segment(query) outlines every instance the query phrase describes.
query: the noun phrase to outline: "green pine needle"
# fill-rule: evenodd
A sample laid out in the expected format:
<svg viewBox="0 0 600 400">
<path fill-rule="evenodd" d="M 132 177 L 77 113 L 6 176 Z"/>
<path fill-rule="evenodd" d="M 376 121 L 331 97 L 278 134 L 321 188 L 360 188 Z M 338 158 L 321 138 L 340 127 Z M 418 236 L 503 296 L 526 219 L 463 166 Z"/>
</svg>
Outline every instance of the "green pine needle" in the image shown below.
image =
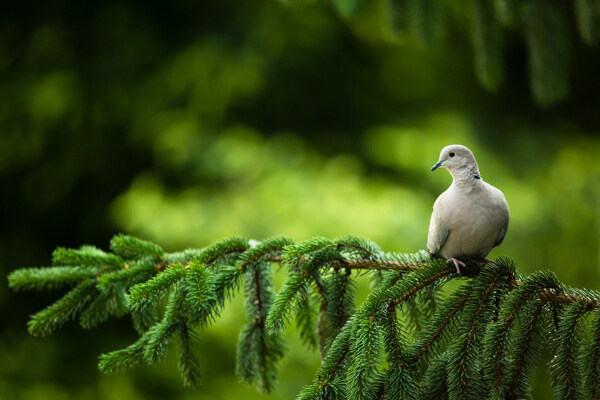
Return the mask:
<svg viewBox="0 0 600 400">
<path fill-rule="evenodd" d="M 384 253 L 376 244 L 350 235 L 332 240 L 319 237 L 296 243 L 286 238 L 277 237 L 258 242 L 239 237 L 229 238 L 205 248 L 164 254 L 158 245 L 119 234 L 112 241 L 113 255 L 87 245 L 76 250 L 58 249 L 53 256 L 58 265 L 47 268 L 25 268 L 10 273 L 9 286 L 15 290 L 71 288 L 58 300 L 32 316 L 28 324 L 30 333 L 37 336 L 49 335 L 69 320 L 77 318 L 83 328 L 92 328 L 110 318 L 130 314 L 139 339 L 128 347 L 101 355 L 98 368 L 105 373 L 126 371 L 144 362 L 153 363 L 164 359 L 174 340 L 178 341 L 178 365 L 185 386 L 196 386 L 201 380 L 196 333 L 218 319 L 229 298 L 243 290 L 247 322 L 240 332 L 236 360 L 237 377 L 264 392 L 273 392 L 277 381 L 277 364 L 284 355 L 283 327 L 294 319 L 304 343 L 321 351 L 322 362 L 312 383 L 301 391 L 299 399 L 378 399 L 529 398 L 531 381 L 543 353 L 549 349 L 554 355 L 549 369 L 557 399 L 597 397 L 600 387 L 600 293 L 563 286 L 552 272 L 540 271 L 524 277 L 517 274 L 513 262 L 506 257 L 484 264 L 469 259 L 461 276 L 444 260 L 432 259 L 425 253 L 406 254 Z M 371 291 L 361 305 L 355 306 L 353 273 L 371 277 Z M 273 263 L 287 266 L 288 278 L 275 296 L 272 281 Z M 440 290 L 455 278 L 465 282 L 444 293 Z"/>
<path fill-rule="evenodd" d="M 139 310 L 156 303 L 158 299 L 168 292 L 169 288 L 177 282 L 186 272 L 186 267 L 180 264 L 176 264 L 166 268 L 165 270 L 159 273 L 151 279 L 143 283 L 136 284 L 130 288 L 128 298 L 128 304 L 131 309 Z"/>
<path fill-rule="evenodd" d="M 33 315 L 28 323 L 28 329 L 29 333 L 35 336 L 46 336 L 52 333 L 77 314 L 93 297 L 94 292 L 93 289 L 94 284 L 93 280 L 86 280 L 79 284 L 60 299 L 48 307 Z"/>
<path fill-rule="evenodd" d="M 69 266 L 61 266 L 57 267 L 31 268 L 24 268 L 13 271 L 8 275 L 8 279 L 9 287 L 14 290 L 24 290 L 58 289 L 67 286 L 71 286 L 81 281 L 95 276 L 100 272 L 95 268 L 80 268 Z"/>
<path fill-rule="evenodd" d="M 559 400 L 565 399 L 584 399 L 583 395 L 584 371 L 581 364 L 584 337 L 581 318 L 589 311 L 587 302 L 583 301 L 579 301 L 570 305 L 566 310 L 563 317 L 560 322 L 558 333 L 555 339 L 556 345 L 556 354 L 550 365 L 550 370 L 552 385 L 555 392 L 555 398 Z"/>
<path fill-rule="evenodd" d="M 128 235 L 122 234 L 114 236 L 111 240 L 110 247 L 113 252 L 120 255 L 125 258 L 138 258 L 142 256 L 149 256 L 157 260 L 162 260 L 164 253 L 161 247 L 154 243 Z"/>
<path fill-rule="evenodd" d="M 85 266 L 102 267 L 105 269 L 123 268 L 124 262 L 121 257 L 115 254 L 107 253 L 93 246 L 88 245 L 84 245 L 77 249 L 69 249 L 61 247 L 56 248 L 52 255 L 52 264 L 55 266 Z"/>
</svg>

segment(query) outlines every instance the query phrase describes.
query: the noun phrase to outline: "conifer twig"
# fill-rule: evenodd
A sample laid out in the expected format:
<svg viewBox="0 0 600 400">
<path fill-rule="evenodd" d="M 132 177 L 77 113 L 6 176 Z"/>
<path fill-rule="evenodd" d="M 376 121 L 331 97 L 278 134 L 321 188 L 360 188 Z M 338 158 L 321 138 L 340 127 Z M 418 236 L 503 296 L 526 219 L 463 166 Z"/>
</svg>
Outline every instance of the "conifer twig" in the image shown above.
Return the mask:
<svg viewBox="0 0 600 400">
<path fill-rule="evenodd" d="M 77 249 L 57 249 L 53 255 L 53 267 L 20 269 L 9 275 L 9 286 L 16 290 L 58 289 L 69 288 L 63 297 L 32 317 L 28 327 L 33 335 L 47 335 L 73 317 L 85 328 L 96 326 L 110 317 L 130 314 L 140 338 L 130 346 L 100 356 L 99 368 L 106 373 L 124 371 L 145 362 L 152 363 L 164 359 L 175 336 L 180 342 L 178 365 L 186 385 L 195 385 L 201 378 L 194 344 L 197 332 L 218 318 L 228 298 L 243 290 L 247 320 L 239 335 L 236 372 L 241 379 L 267 392 L 276 386 L 276 363 L 284 356 L 283 329 L 292 318 L 296 320 L 302 340 L 309 346 L 318 344 L 322 362 L 313 384 L 302 390 L 299 399 L 384 398 L 435 398 L 446 395 L 455 398 L 478 398 L 492 393 L 497 397 L 529 397 L 529 384 L 544 346 L 556 352 L 550 370 L 557 398 L 573 398 L 586 393 L 595 397 L 600 390 L 600 294 L 594 291 L 571 288 L 560 283 L 552 272 L 542 271 L 526 276 L 518 275 L 511 260 L 502 257 L 485 265 L 469 259 L 461 276 L 443 260 L 429 258 L 426 253 L 406 254 L 385 253 L 371 242 L 348 236 L 332 240 L 320 237 L 297 243 L 285 238 L 272 238 L 259 242 L 233 236 L 206 248 L 166 254 L 158 244 L 119 234 L 111 242 L 112 254 L 87 245 Z M 372 290 L 360 306 L 354 304 L 353 274 L 371 270 Z M 288 278 L 275 296 L 271 279 L 272 262 L 287 266 Z M 454 278 L 466 283 L 441 296 L 441 289 Z M 593 312 L 592 334 L 582 321 Z M 427 320 L 423 328 L 407 329 L 420 320 Z M 319 303 L 319 318 L 315 324 L 315 300 Z"/>
</svg>

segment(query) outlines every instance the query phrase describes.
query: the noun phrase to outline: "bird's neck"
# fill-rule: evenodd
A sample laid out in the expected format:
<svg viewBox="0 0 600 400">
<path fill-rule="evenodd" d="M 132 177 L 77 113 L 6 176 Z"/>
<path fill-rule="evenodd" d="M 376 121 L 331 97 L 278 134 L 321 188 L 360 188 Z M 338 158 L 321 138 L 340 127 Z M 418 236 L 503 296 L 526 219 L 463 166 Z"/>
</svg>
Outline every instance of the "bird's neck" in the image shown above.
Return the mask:
<svg viewBox="0 0 600 400">
<path fill-rule="evenodd" d="M 479 171 L 476 167 L 474 168 L 464 168 L 451 171 L 450 172 L 453 178 L 453 184 L 459 187 L 466 186 L 471 186 L 478 183 L 482 181 Z"/>
</svg>

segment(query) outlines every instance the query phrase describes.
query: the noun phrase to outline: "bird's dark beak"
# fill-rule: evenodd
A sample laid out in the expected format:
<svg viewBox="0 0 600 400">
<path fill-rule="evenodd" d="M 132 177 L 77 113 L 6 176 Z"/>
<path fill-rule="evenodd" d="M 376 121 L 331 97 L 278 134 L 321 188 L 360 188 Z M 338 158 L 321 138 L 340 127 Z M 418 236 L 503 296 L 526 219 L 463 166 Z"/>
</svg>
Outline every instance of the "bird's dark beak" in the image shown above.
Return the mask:
<svg viewBox="0 0 600 400">
<path fill-rule="evenodd" d="M 441 167 L 444 161 L 442 160 L 440 161 L 438 161 L 431 169 L 432 172 L 438 168 Z"/>
</svg>

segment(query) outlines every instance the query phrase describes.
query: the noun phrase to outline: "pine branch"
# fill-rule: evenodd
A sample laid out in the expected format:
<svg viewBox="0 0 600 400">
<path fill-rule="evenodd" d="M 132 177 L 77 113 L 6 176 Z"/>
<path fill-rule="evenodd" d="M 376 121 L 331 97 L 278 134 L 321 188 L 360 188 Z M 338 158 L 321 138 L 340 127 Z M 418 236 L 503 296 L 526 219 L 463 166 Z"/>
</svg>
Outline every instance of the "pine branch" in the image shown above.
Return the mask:
<svg viewBox="0 0 600 400">
<path fill-rule="evenodd" d="M 448 388 L 447 384 L 448 378 L 448 364 L 449 352 L 445 352 L 440 354 L 435 358 L 433 360 L 423 376 L 422 383 L 422 388 L 421 399 L 426 400 L 448 399 Z"/>
<path fill-rule="evenodd" d="M 103 269 L 115 269 L 122 268 L 124 264 L 122 258 L 115 254 L 107 253 L 93 246 L 88 245 L 84 245 L 77 249 L 70 249 L 59 247 L 52 253 L 52 264 L 55 266 L 85 266 L 100 267 Z"/>
<path fill-rule="evenodd" d="M 66 322 L 77 314 L 92 298 L 93 280 L 88 279 L 82 282 L 57 301 L 43 310 L 33 315 L 28 323 L 28 329 L 29 333 L 35 336 L 45 336 L 52 333 Z"/>
<path fill-rule="evenodd" d="M 498 395 L 503 392 L 502 381 L 505 358 L 504 360 L 505 346 L 509 340 L 510 331 L 523 304 L 533 296 L 538 294 L 546 288 L 559 289 L 560 287 L 555 275 L 546 271 L 542 271 L 533 274 L 525 279 L 509 294 L 505 298 L 501 305 L 501 309 L 496 322 L 492 322 L 486 334 L 484 341 L 484 367 L 488 381 L 492 383 L 493 390 Z"/>
<path fill-rule="evenodd" d="M 439 340 L 443 338 L 443 336 L 451 327 L 471 295 L 471 288 L 466 286 L 452 295 L 445 303 L 443 308 L 433 317 L 421 336 L 415 343 L 411 352 L 415 356 L 411 359 L 416 363 L 431 352 L 433 346 L 437 344 Z"/>
<path fill-rule="evenodd" d="M 556 399 L 568 399 L 570 400 L 583 398 L 583 385 L 584 377 L 580 362 L 583 340 L 582 326 L 581 319 L 584 314 L 589 311 L 588 304 L 583 301 L 579 301 L 569 305 L 564 314 L 564 318 L 560 322 L 558 334 L 556 341 L 557 350 L 556 355 L 551 363 L 550 368 L 552 383 L 555 393 Z"/>
<path fill-rule="evenodd" d="M 373 319 L 360 320 L 355 328 L 354 339 L 351 343 L 350 348 L 350 352 L 352 359 L 352 363 L 348 370 L 347 375 L 348 387 L 350 398 L 357 399 L 369 399 L 373 397 L 374 389 L 373 381 L 381 366 L 380 354 L 382 347 L 383 336 L 381 326 Z"/>
<path fill-rule="evenodd" d="M 71 286 L 85 279 L 95 277 L 98 272 L 96 268 L 75 268 L 68 266 L 58 266 L 60 267 L 36 268 L 24 268 L 13 271 L 8 276 L 9 287 L 15 291 L 22 290 L 24 291 L 29 290 L 58 289 L 67 286 Z"/>
<path fill-rule="evenodd" d="M 225 239 L 206 248 L 165 254 L 157 244 L 119 234 L 110 244 L 118 254 L 106 253 L 91 246 L 56 250 L 52 258 L 61 265 L 45 268 L 27 268 L 11 272 L 8 282 L 13 290 L 67 289 L 65 296 L 31 317 L 28 330 L 36 336 L 45 336 L 75 317 L 84 328 L 91 328 L 110 318 L 130 314 L 140 338 L 130 346 L 100 356 L 99 369 L 106 373 L 125 371 L 144 362 L 151 363 L 164 359 L 175 337 L 179 342 L 178 365 L 186 387 L 195 385 L 201 380 L 196 345 L 196 332 L 218 319 L 227 299 L 243 288 L 247 320 L 239 335 L 236 370 L 241 379 L 268 393 L 276 387 L 277 363 L 284 356 L 283 329 L 293 318 L 298 325 L 301 337 L 308 346 L 319 344 L 323 360 L 312 384 L 301 390 L 300 399 L 387 399 L 488 398 L 528 398 L 531 378 L 543 351 L 549 348 L 555 353 L 550 370 L 557 397 L 566 399 L 595 396 L 600 392 L 600 293 L 563 286 L 552 272 L 543 271 L 519 277 L 511 260 L 503 257 L 484 265 L 470 259 L 460 276 L 444 260 L 432 259 L 423 252 L 412 254 L 384 253 L 376 244 L 351 236 L 334 239 L 316 238 L 296 243 L 283 237 L 257 242 L 238 237 Z M 353 274 L 365 273 L 372 279 L 372 289 L 362 304 L 356 306 L 353 294 Z M 271 269 L 273 262 L 287 267 L 288 278 L 275 296 L 271 281 Z M 447 293 L 441 293 L 447 282 L 458 279 L 465 282 Z M 594 317 L 590 327 L 583 323 L 589 313 Z"/>
<path fill-rule="evenodd" d="M 170 295 L 162 318 L 160 322 L 154 325 L 147 331 L 148 339 L 144 349 L 143 357 L 148 363 L 152 363 L 163 360 L 166 356 L 170 344 L 172 340 L 172 336 L 181 321 L 186 319 L 181 316 L 184 300 L 185 302 L 185 290 L 177 285 Z"/>
<path fill-rule="evenodd" d="M 600 308 L 593 311 L 592 339 L 587 349 L 587 353 L 589 354 L 588 368 L 586 378 L 586 386 L 590 386 L 591 396 L 592 399 L 596 399 L 600 398 Z"/>
<path fill-rule="evenodd" d="M 450 397 L 464 399 L 484 397 L 485 391 L 481 374 L 481 361 L 478 356 L 481 351 L 481 343 L 487 326 L 493 317 L 494 298 L 498 295 L 497 288 L 505 283 L 507 285 L 514 272 L 509 264 L 499 262 L 498 264 L 492 263 L 487 264 L 473 282 L 473 292 L 465 304 L 460 329 L 461 335 L 452 345 L 449 350 L 447 386 Z"/>
<path fill-rule="evenodd" d="M 521 323 L 514 334 L 513 346 L 511 353 L 507 359 L 511 361 L 504 372 L 505 392 L 505 396 L 511 398 L 530 398 L 529 383 L 532 376 L 543 351 L 543 342 L 545 330 L 542 324 L 542 318 L 545 304 L 539 298 L 529 302 L 522 314 Z"/>
<path fill-rule="evenodd" d="M 151 242 L 130 236 L 128 235 L 120 234 L 117 235 L 111 240 L 110 247 L 112 251 L 126 259 L 131 258 L 137 258 L 145 256 L 149 256 L 157 260 L 162 260 L 164 253 L 161 247 Z"/>
<path fill-rule="evenodd" d="M 174 264 L 165 269 L 163 272 L 143 283 L 136 284 L 129 289 L 128 302 L 130 310 L 142 310 L 151 305 L 156 303 L 160 297 L 166 293 L 170 287 L 176 283 L 186 272 L 186 267 L 180 264 Z"/>
<path fill-rule="evenodd" d="M 351 270 L 347 269 L 342 272 L 335 270 L 328 279 L 328 283 L 326 291 L 327 295 L 328 312 L 327 319 L 328 327 L 330 333 L 335 335 L 339 332 L 346 322 L 354 312 L 354 284 L 351 278 Z"/>
<path fill-rule="evenodd" d="M 123 349 L 118 350 L 103 354 L 99 358 L 98 368 L 102 372 L 108 374 L 120 372 L 124 372 L 141 364 L 144 359 L 144 348 L 148 343 L 150 336 L 149 331 L 146 331 L 136 342 Z"/>
<path fill-rule="evenodd" d="M 241 258 L 240 265 L 245 271 L 246 314 L 250 321 L 241 332 L 238 347 L 236 372 L 239 377 L 250 384 L 256 384 L 261 391 L 270 392 L 276 386 L 276 371 L 275 364 L 283 354 L 283 339 L 280 332 L 267 332 L 265 322 L 267 311 L 271 307 L 273 297 L 269 266 L 264 262 L 259 262 L 261 256 L 267 253 L 281 250 L 284 244 L 278 241 L 276 244 L 269 242 Z"/>
<path fill-rule="evenodd" d="M 196 350 L 198 339 L 196 334 L 188 325 L 188 324 L 182 321 L 177 328 L 178 338 L 179 336 L 180 346 L 178 358 L 178 367 L 182 375 L 184 386 L 195 387 L 200 383 L 201 379 L 199 364 L 197 356 L 197 348 Z"/>
</svg>

